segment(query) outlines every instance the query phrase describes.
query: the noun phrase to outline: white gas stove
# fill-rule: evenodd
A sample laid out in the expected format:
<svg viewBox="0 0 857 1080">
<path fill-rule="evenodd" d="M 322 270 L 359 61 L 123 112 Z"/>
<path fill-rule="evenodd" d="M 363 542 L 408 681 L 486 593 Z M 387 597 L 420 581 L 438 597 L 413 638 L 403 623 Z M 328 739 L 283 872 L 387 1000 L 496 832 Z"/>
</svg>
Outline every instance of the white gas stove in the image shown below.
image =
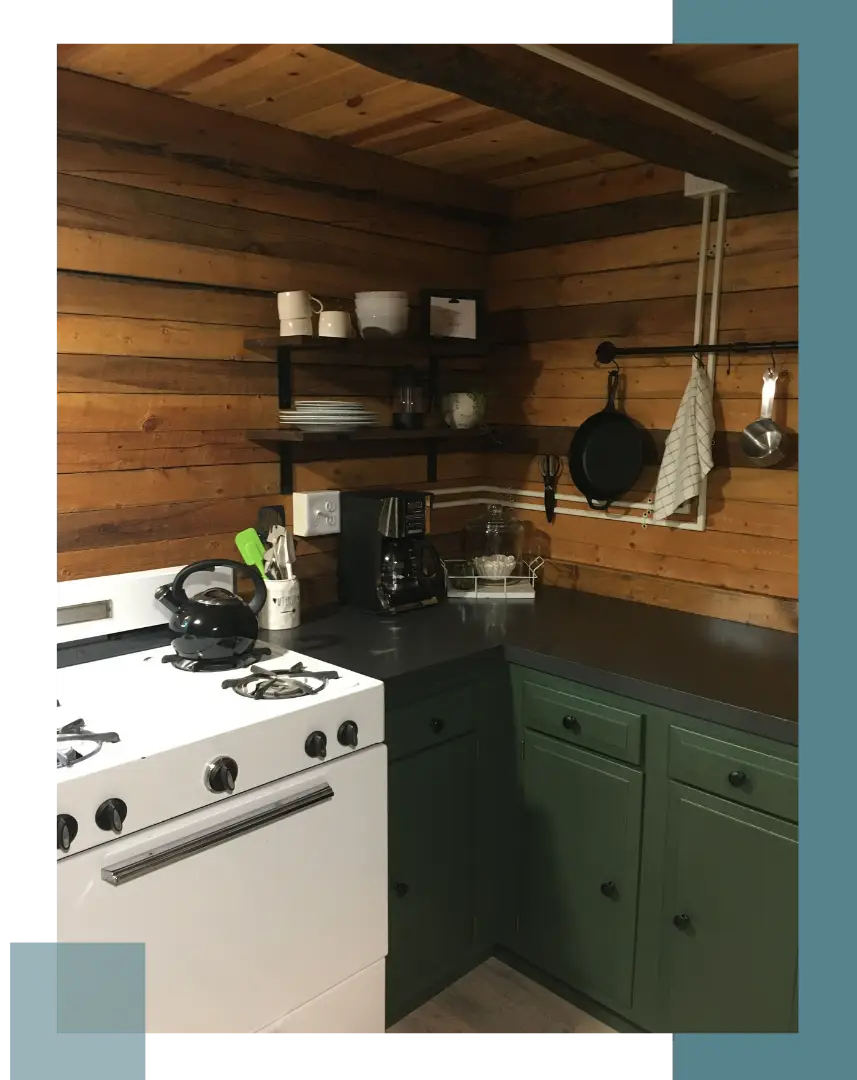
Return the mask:
<svg viewBox="0 0 857 1080">
<path fill-rule="evenodd" d="M 216 671 L 174 668 L 170 647 L 78 664 L 58 671 L 57 756 L 58 941 L 144 941 L 146 945 L 147 1030 L 155 1032 L 340 1031 L 371 1032 L 384 1030 L 384 960 L 387 950 L 386 748 L 383 744 L 383 683 L 294 652 L 258 657 L 258 667 Z"/>
</svg>

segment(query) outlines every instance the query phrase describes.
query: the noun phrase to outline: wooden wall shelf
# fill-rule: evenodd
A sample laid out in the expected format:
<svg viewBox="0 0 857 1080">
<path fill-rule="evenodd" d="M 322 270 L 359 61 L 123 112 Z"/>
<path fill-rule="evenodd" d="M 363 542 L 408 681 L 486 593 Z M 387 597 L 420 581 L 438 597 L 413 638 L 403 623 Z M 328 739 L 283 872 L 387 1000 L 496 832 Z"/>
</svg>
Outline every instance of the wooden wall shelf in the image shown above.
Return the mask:
<svg viewBox="0 0 857 1080">
<path fill-rule="evenodd" d="M 245 347 L 256 354 L 272 357 L 277 363 L 278 402 L 280 410 L 290 408 L 293 402 L 292 365 L 298 355 L 303 354 L 305 358 L 332 356 L 359 362 L 362 358 L 385 357 L 398 361 L 421 358 L 428 359 L 431 398 L 436 398 L 439 368 L 444 358 L 483 356 L 490 350 L 487 342 L 468 339 L 415 337 L 333 338 L 300 335 L 296 336 L 245 339 Z M 305 432 L 290 428 L 249 429 L 245 434 L 249 441 L 277 446 L 280 465 L 280 489 L 282 494 L 291 494 L 293 489 L 292 463 L 297 443 L 308 447 L 300 453 L 305 461 L 311 459 L 315 453 L 313 446 L 342 449 L 355 443 L 379 443 L 399 445 L 402 452 L 425 452 L 427 478 L 431 482 L 437 479 L 437 448 L 440 440 L 479 439 L 488 433 L 484 428 L 467 431 L 439 427 L 415 430 L 402 430 L 391 428 L 366 428 L 353 432 Z"/>
<path fill-rule="evenodd" d="M 457 357 L 484 356 L 488 351 L 487 343 L 465 339 L 445 338 L 382 337 L 365 339 L 360 337 L 340 338 L 309 336 L 292 336 L 245 340 L 245 347 L 262 355 L 276 354 L 278 350 L 334 353 L 352 356 L 378 356 L 391 355 L 405 359 L 409 357 Z"/>
<path fill-rule="evenodd" d="M 303 442 L 326 443 L 342 441 L 376 441 L 381 442 L 407 440 L 463 439 L 476 439 L 486 437 L 490 434 L 485 428 L 460 430 L 448 428 L 427 428 L 410 430 L 380 427 L 366 428 L 351 432 L 309 432 L 283 427 L 268 429 L 251 429 L 245 433 L 249 441 L 273 443 L 284 442 Z"/>
</svg>

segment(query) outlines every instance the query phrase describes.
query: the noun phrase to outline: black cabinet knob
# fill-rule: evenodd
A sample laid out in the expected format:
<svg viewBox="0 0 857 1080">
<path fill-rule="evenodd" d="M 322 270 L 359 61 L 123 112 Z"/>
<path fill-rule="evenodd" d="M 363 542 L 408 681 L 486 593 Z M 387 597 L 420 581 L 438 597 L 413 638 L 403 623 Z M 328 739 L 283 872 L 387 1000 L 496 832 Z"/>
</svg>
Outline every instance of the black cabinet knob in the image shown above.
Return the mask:
<svg viewBox="0 0 857 1080">
<path fill-rule="evenodd" d="M 76 836 L 78 831 L 78 825 L 76 820 L 72 815 L 59 814 L 57 817 L 57 849 L 65 853 L 69 851 L 70 847 Z"/>
<path fill-rule="evenodd" d="M 618 891 L 617 886 L 611 879 L 602 883 L 600 887 L 600 891 L 605 897 L 612 898 L 618 895 Z"/>
<path fill-rule="evenodd" d="M 103 802 L 95 812 L 95 824 L 103 831 L 111 831 L 117 835 L 121 833 L 124 821 L 127 815 L 127 807 L 122 799 L 112 798 Z"/>
<path fill-rule="evenodd" d="M 739 770 L 733 770 L 728 775 L 728 781 L 733 787 L 740 788 L 745 784 L 747 777 L 743 771 Z"/>
<path fill-rule="evenodd" d="M 310 734 L 307 738 L 305 744 L 305 751 L 308 756 L 322 760 L 327 756 L 327 740 L 326 736 L 323 732 L 317 731 Z"/>
<path fill-rule="evenodd" d="M 436 717 L 431 719 L 430 724 L 432 730 L 436 733 L 440 733 L 445 728 L 445 722 L 442 718 Z"/>
<path fill-rule="evenodd" d="M 686 914 L 682 913 L 674 916 L 673 923 L 676 928 L 680 930 L 686 930 L 690 925 L 690 917 Z"/>
<path fill-rule="evenodd" d="M 568 730 L 575 732 L 579 732 L 581 726 L 579 721 L 574 715 L 565 715 L 562 721 L 564 727 Z"/>
<path fill-rule="evenodd" d="M 356 748 L 358 744 L 358 728 L 356 723 L 352 721 L 345 721 L 340 726 L 337 733 L 337 738 L 340 745 Z"/>
<path fill-rule="evenodd" d="M 204 778 L 205 785 L 211 792 L 219 794 L 230 794 L 234 792 L 238 773 L 238 766 L 236 761 L 230 757 L 224 756 L 215 759 L 207 765 Z"/>
<path fill-rule="evenodd" d="M 393 883 L 393 891 L 398 898 L 402 898 L 406 896 L 409 891 L 409 887 L 406 883 L 400 882 Z"/>
</svg>

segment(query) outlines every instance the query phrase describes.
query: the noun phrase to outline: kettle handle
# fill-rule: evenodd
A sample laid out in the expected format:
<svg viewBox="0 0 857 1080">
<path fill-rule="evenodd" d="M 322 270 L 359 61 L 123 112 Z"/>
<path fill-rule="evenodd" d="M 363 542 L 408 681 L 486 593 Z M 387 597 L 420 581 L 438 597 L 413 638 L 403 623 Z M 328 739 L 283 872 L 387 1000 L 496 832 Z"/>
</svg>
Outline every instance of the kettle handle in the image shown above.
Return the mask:
<svg viewBox="0 0 857 1080">
<path fill-rule="evenodd" d="M 175 602 L 180 606 L 188 600 L 183 586 L 188 577 L 194 573 L 211 571 L 219 567 L 226 567 L 238 572 L 243 572 L 252 580 L 254 587 L 254 594 L 249 604 L 250 610 L 257 615 L 265 603 L 267 596 L 267 590 L 264 580 L 255 568 L 246 564 L 226 559 L 213 559 L 192 563 L 181 570 L 174 580 L 171 589 Z"/>
</svg>

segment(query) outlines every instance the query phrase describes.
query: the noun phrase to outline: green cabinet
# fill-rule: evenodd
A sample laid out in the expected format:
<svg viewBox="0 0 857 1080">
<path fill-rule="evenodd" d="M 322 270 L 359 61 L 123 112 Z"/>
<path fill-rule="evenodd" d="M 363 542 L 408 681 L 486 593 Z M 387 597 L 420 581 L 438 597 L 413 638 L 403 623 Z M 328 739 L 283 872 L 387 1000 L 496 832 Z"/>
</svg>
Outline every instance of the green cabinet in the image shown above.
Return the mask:
<svg viewBox="0 0 857 1080">
<path fill-rule="evenodd" d="M 536 968 L 648 1030 L 667 1032 L 773 1032 L 797 1030 L 797 749 L 529 669 L 512 668 L 518 763 L 518 932 L 506 944 Z"/>
<path fill-rule="evenodd" d="M 388 1024 L 422 1003 L 501 945 L 553 980 L 600 1003 L 644 1030 L 667 1032 L 772 1032 L 797 1030 L 797 749 L 503 661 L 497 657 L 482 664 L 461 660 L 388 688 L 389 946 L 387 961 Z"/>
<path fill-rule="evenodd" d="M 514 831 L 515 764 L 508 668 L 501 660 L 480 664 L 454 664 L 428 673 L 387 694 L 388 794 L 389 947 L 387 961 L 387 1021 L 391 1024 L 485 957 L 513 923 L 515 895 L 509 848 Z"/>
<path fill-rule="evenodd" d="M 476 888 L 471 862 L 471 850 L 477 838 L 474 833 L 476 794 L 474 782 L 479 739 L 472 733 L 390 764 L 388 781 L 389 821 L 389 949 L 387 965 L 388 1023 L 434 992 L 436 982 L 463 966 L 475 940 Z"/>
<path fill-rule="evenodd" d="M 774 1032 L 795 1030 L 794 1004 L 797 975 L 797 826 L 670 780 L 663 878 L 658 995 L 662 1030 L 686 1032 Z"/>
<path fill-rule="evenodd" d="M 553 976 L 617 1009 L 631 1003 L 643 781 L 640 771 L 524 728 L 521 737 L 521 847 L 519 921 L 516 949 L 526 959 Z"/>
</svg>

